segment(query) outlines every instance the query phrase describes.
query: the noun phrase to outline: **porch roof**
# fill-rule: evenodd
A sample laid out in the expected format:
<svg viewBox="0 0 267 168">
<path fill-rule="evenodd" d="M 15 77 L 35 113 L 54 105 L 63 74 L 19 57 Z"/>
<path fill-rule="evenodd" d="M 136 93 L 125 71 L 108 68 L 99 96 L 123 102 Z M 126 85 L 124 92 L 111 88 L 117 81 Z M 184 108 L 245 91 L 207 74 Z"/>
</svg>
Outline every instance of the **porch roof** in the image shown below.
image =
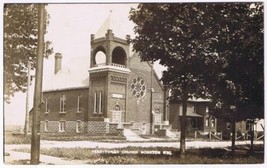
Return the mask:
<svg viewBox="0 0 267 168">
<path fill-rule="evenodd" d="M 191 111 L 187 111 L 186 116 L 189 117 L 203 117 L 203 116 L 198 114 Z M 182 111 L 180 111 L 179 116 L 182 116 Z"/>
</svg>

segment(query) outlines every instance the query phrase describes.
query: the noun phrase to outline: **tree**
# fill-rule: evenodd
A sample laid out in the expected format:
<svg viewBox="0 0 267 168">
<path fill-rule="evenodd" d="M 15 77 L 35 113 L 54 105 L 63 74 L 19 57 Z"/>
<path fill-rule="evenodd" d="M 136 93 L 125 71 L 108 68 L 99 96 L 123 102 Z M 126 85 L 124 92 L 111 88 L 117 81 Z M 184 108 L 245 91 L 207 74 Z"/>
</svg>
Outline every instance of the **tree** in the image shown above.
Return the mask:
<svg viewBox="0 0 267 168">
<path fill-rule="evenodd" d="M 249 118 L 253 120 L 256 118 L 264 118 L 264 93 L 263 70 L 264 59 L 263 50 L 263 3 L 255 3 L 249 4 L 245 3 L 236 7 L 229 11 L 231 18 L 225 20 L 228 22 L 229 32 L 226 36 L 228 40 L 220 40 L 225 43 L 224 50 L 232 51 L 227 55 L 227 66 L 223 67 L 221 73 L 221 79 L 218 79 L 222 86 L 213 88 L 214 102 L 220 100 L 222 103 L 224 111 L 229 111 L 229 109 L 233 104 L 235 108 L 230 118 L 232 118 L 232 134 L 235 135 L 235 121 L 241 121 Z M 232 138 L 232 152 L 234 153 L 235 138 Z M 253 138 L 251 138 L 251 149 L 253 152 Z"/>
<path fill-rule="evenodd" d="M 130 18 L 136 25 L 134 29 L 136 36 L 132 41 L 134 50 L 138 53 L 143 61 L 155 61 L 160 60 L 160 64 L 168 67 L 167 71 L 163 72 L 162 82 L 172 90 L 172 98 L 180 98 L 183 102 L 183 116 L 181 122 L 181 154 L 185 155 L 185 137 L 184 118 L 186 114 L 186 102 L 189 97 L 194 97 L 211 98 L 214 109 L 227 114 L 231 109 L 235 111 L 234 116 L 241 116 L 245 118 L 243 109 L 254 104 L 249 112 L 247 109 L 247 114 L 252 114 L 252 110 L 255 110 L 255 105 L 263 105 L 263 10 L 262 3 L 176 3 L 174 4 L 140 4 L 137 8 L 130 11 Z M 263 116 L 263 111 L 259 111 L 255 116 Z M 260 37 L 259 41 L 255 40 Z"/>
<path fill-rule="evenodd" d="M 130 13 L 130 18 L 137 26 L 133 29 L 137 35 L 132 41 L 134 50 L 141 56 L 142 61 L 153 61 L 160 60 L 160 64 L 168 67 L 167 71 L 164 72 L 162 80 L 167 87 L 172 90 L 172 97 L 182 100 L 183 104 L 183 113 L 181 119 L 181 137 L 180 141 L 181 157 L 184 157 L 185 153 L 185 133 L 187 101 L 189 97 L 198 95 L 199 96 L 205 97 L 205 84 L 202 80 L 201 73 L 206 71 L 203 65 L 206 62 L 199 61 L 194 46 L 198 45 L 199 40 L 194 37 L 202 32 L 198 31 L 194 31 L 197 25 L 192 25 L 198 20 L 194 17 L 186 17 L 190 14 L 189 7 L 197 6 L 197 4 L 140 4 L 136 10 L 132 9 Z"/>
<path fill-rule="evenodd" d="M 20 91 L 25 92 L 27 84 L 27 77 L 28 73 L 27 69 L 28 61 L 33 69 L 36 67 L 37 45 L 37 35 L 38 31 L 37 27 L 38 21 L 38 4 L 5 4 L 4 7 L 4 101 L 9 102 L 11 97 L 14 96 L 14 93 Z M 48 57 L 54 51 L 50 47 L 50 42 L 46 41 L 46 49 L 44 57 Z M 46 26 L 48 23 L 48 15 L 46 15 Z"/>
</svg>

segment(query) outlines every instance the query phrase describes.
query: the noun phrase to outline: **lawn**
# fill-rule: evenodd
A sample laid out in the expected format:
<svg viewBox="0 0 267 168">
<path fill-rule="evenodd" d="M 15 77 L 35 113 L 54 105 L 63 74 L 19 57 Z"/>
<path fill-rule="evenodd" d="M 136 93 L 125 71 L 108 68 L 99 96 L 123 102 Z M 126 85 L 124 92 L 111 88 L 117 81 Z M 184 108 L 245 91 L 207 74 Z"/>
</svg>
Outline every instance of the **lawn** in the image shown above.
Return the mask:
<svg viewBox="0 0 267 168">
<path fill-rule="evenodd" d="M 104 153 L 95 153 L 96 150 L 83 148 L 61 148 L 45 149 L 41 149 L 41 154 L 64 158 L 71 160 L 82 160 L 89 164 L 259 164 L 264 162 L 264 156 L 263 152 L 257 154 L 253 156 L 251 156 L 244 154 L 238 154 L 234 157 L 225 149 L 216 148 L 188 149 L 185 159 L 181 159 L 179 155 L 179 151 L 174 148 L 164 148 L 160 147 L 156 148 L 146 148 L 126 147 L 128 148 L 107 150 L 105 149 L 97 149 L 97 151 L 104 151 Z M 152 151 L 171 151 L 173 155 L 157 154 L 146 154 Z M 259 150 L 263 150 L 263 145 L 256 145 L 255 149 Z M 139 154 L 125 154 L 125 151 L 135 151 Z M 29 149 L 17 149 L 17 151 L 26 152 L 30 152 Z"/>
<path fill-rule="evenodd" d="M 29 135 L 25 136 L 25 135 L 21 133 L 13 132 L 6 131 L 4 135 L 4 143 L 7 144 L 30 144 L 31 142 L 31 136 Z"/>
<path fill-rule="evenodd" d="M 122 136 L 116 136 L 108 135 L 110 136 L 101 135 L 97 136 L 79 135 L 72 135 L 74 136 L 66 135 L 62 135 L 58 136 L 57 134 L 42 134 L 41 136 L 41 140 L 60 141 L 90 141 L 107 142 L 111 141 L 113 142 L 120 141 L 118 142 L 125 141 L 126 139 L 126 138 Z M 7 144 L 30 144 L 31 142 L 31 135 L 29 135 L 25 136 L 24 134 L 16 132 L 6 131 L 4 135 L 4 143 Z"/>
</svg>

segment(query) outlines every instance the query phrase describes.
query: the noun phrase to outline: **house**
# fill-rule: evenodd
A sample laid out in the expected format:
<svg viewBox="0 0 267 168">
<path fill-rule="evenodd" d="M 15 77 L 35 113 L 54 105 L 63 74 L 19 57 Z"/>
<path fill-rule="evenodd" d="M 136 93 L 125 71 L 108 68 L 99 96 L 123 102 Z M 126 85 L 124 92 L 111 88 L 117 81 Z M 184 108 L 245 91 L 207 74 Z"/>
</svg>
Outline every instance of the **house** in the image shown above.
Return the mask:
<svg viewBox="0 0 267 168">
<path fill-rule="evenodd" d="M 191 136 L 195 137 L 197 136 L 193 134 L 208 135 L 211 131 L 215 135 L 221 135 L 222 132 L 223 138 L 230 139 L 230 135 L 232 130 L 231 127 L 231 122 L 225 118 L 217 117 L 211 114 L 209 108 L 210 100 L 198 98 L 199 99 L 189 99 L 187 103 L 186 124 L 186 130 L 187 136 Z M 236 135 L 236 139 L 247 139 L 250 137 L 250 133 L 253 124 L 253 129 L 255 131 L 256 135 L 261 137 L 264 127 L 264 119 L 255 119 L 254 124 L 250 120 L 240 121 L 236 122 L 235 127 Z M 169 123 L 174 130 L 180 131 L 180 121 L 182 114 L 182 101 L 170 101 L 169 106 Z"/>
<path fill-rule="evenodd" d="M 135 53 L 130 53 L 130 35 L 123 38 L 117 37 L 109 26 L 106 20 L 97 33 L 91 35 L 91 48 L 90 57 L 76 57 L 69 62 L 64 69 L 62 62 L 63 56 L 59 53 L 55 54 L 55 68 L 53 77 L 48 81 L 44 81 L 43 88 L 43 103 L 41 107 L 41 133 L 72 134 L 87 134 L 91 135 L 106 134 L 121 134 L 123 129 L 133 129 L 143 134 L 147 134 L 154 133 L 154 128 L 159 127 L 168 127 L 168 120 L 169 120 L 167 95 L 165 90 L 153 68 L 153 64 L 146 62 L 141 62 L 139 56 Z"/>
<path fill-rule="evenodd" d="M 209 113 L 209 106 L 210 100 L 200 99 L 201 98 L 197 99 L 189 99 L 187 103 L 186 126 L 187 132 L 188 133 L 194 133 L 195 131 L 210 132 L 217 132 L 217 121 L 218 119 Z M 172 125 L 172 128 L 177 130 L 180 131 L 180 119 L 182 115 L 182 102 L 180 101 L 171 101 L 170 104 L 169 114 L 170 116 L 170 125 Z"/>
</svg>

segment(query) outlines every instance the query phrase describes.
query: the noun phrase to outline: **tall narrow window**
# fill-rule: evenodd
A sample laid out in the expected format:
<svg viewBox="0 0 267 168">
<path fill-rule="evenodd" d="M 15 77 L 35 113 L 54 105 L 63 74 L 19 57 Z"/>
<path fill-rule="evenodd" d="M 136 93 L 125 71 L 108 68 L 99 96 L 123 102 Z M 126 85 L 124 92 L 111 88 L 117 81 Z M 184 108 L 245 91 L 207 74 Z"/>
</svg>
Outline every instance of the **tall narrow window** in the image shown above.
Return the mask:
<svg viewBox="0 0 267 168">
<path fill-rule="evenodd" d="M 211 120 L 211 127 L 214 128 L 215 126 L 215 119 L 213 117 Z"/>
<path fill-rule="evenodd" d="M 65 121 L 59 121 L 59 132 L 65 132 L 65 128 L 66 124 L 65 126 Z"/>
<path fill-rule="evenodd" d="M 81 121 L 79 119 L 76 123 L 76 133 L 80 133 L 81 131 Z"/>
<path fill-rule="evenodd" d="M 206 113 L 209 113 L 209 109 L 207 105 L 206 108 Z"/>
<path fill-rule="evenodd" d="M 97 112 L 97 92 L 95 92 L 94 97 L 94 106 L 93 113 L 96 114 Z"/>
<path fill-rule="evenodd" d="M 196 113 L 196 110 L 194 104 L 192 107 L 193 113 Z"/>
<path fill-rule="evenodd" d="M 66 110 L 66 99 L 65 95 L 62 95 L 60 98 L 60 112 L 64 113 Z"/>
<path fill-rule="evenodd" d="M 47 132 L 48 132 L 48 123 L 47 119 L 44 123 L 44 131 Z"/>
<path fill-rule="evenodd" d="M 209 118 L 206 118 L 205 121 L 205 126 L 208 127 L 209 125 Z"/>
<path fill-rule="evenodd" d="M 49 113 L 50 112 L 49 108 L 48 99 L 45 99 L 45 113 Z"/>
<path fill-rule="evenodd" d="M 81 95 L 79 95 L 77 101 L 77 112 L 81 112 L 82 111 L 81 108 Z"/>
<path fill-rule="evenodd" d="M 102 92 L 99 92 L 99 109 L 98 113 L 101 114 L 102 114 Z"/>
</svg>

